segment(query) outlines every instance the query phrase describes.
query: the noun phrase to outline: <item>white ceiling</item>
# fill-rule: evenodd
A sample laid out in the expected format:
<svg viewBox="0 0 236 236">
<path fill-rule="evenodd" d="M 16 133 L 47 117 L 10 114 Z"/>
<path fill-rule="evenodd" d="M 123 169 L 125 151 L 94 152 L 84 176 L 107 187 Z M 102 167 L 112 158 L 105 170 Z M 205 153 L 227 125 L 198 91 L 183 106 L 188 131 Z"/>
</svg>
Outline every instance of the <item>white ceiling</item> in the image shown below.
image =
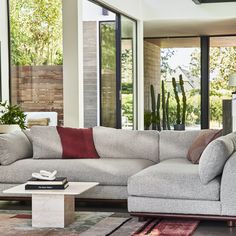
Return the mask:
<svg viewBox="0 0 236 236">
<path fill-rule="evenodd" d="M 236 2 L 230 3 L 216 3 L 196 5 L 192 0 L 141 0 L 143 5 L 142 6 L 144 25 L 144 33 L 145 37 L 187 36 L 212 35 L 223 35 L 236 34 Z"/>
</svg>

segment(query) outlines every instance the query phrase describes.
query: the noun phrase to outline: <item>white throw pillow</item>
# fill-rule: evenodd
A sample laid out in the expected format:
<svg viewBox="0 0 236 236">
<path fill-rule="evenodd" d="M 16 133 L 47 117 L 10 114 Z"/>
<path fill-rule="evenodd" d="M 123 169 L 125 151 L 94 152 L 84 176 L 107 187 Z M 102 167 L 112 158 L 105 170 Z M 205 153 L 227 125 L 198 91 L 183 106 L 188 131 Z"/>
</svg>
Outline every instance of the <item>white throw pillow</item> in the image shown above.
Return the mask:
<svg viewBox="0 0 236 236">
<path fill-rule="evenodd" d="M 231 134 L 219 138 L 211 142 L 206 148 L 203 152 L 199 163 L 199 173 L 200 179 L 203 184 L 207 184 L 217 176 L 221 174 L 222 174 L 225 163 L 234 151 L 235 150 L 234 143 L 232 139 L 236 137 L 236 135 L 235 134 Z M 231 136 L 234 135 L 234 137 Z"/>
<path fill-rule="evenodd" d="M 32 157 L 33 153 L 32 149 L 32 145 L 29 140 L 26 136 L 22 131 L 16 131 L 14 132 L 0 135 L 0 164 L 3 165 L 8 165 L 18 160 L 26 158 Z"/>
</svg>

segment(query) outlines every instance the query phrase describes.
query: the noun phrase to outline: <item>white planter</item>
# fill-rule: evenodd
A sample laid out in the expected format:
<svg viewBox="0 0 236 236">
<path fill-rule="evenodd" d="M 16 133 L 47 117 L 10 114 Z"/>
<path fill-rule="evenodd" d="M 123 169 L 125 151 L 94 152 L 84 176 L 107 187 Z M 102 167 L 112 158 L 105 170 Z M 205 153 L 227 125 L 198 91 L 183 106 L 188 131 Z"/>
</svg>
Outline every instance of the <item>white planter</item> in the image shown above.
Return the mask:
<svg viewBox="0 0 236 236">
<path fill-rule="evenodd" d="M 0 125 L 0 133 L 8 133 L 13 132 L 19 130 L 20 130 L 22 129 L 18 126 L 20 125 L 14 124 L 10 125 Z"/>
</svg>

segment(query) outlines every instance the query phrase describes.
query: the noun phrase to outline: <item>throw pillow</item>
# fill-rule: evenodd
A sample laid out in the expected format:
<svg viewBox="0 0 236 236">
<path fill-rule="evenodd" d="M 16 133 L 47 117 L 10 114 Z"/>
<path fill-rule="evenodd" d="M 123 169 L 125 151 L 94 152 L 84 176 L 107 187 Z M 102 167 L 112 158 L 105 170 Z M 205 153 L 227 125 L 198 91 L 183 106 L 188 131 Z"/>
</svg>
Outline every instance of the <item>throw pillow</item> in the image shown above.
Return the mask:
<svg viewBox="0 0 236 236">
<path fill-rule="evenodd" d="M 202 154 L 199 164 L 199 173 L 200 179 L 203 184 L 207 184 L 217 176 L 221 174 L 222 174 L 223 169 L 226 162 L 233 152 L 234 152 L 235 148 L 234 141 L 232 141 L 236 139 L 236 134 L 228 134 L 230 135 L 223 136 L 211 142 L 206 148 Z"/>
<path fill-rule="evenodd" d="M 99 157 L 95 148 L 93 140 L 93 129 L 79 129 L 62 127 L 42 126 L 33 126 L 30 131 L 33 142 L 33 158 L 39 159 L 44 158 L 46 159 L 51 158 L 61 158 L 65 159 L 76 158 L 99 158 Z"/>
<path fill-rule="evenodd" d="M 188 151 L 187 158 L 190 161 L 194 164 L 198 164 L 201 156 L 207 145 L 215 139 L 221 136 L 222 136 L 222 130 L 215 130 L 212 129 L 208 130 L 203 130 L 197 137 L 191 145 Z"/>
<path fill-rule="evenodd" d="M 39 119 L 28 119 L 27 123 L 27 127 L 30 128 L 33 126 L 48 126 L 49 124 L 50 118 L 41 118 Z"/>
<path fill-rule="evenodd" d="M 3 165 L 8 165 L 18 160 L 31 157 L 33 156 L 32 146 L 30 142 L 26 136 L 22 131 L 16 131 L 14 132 L 0 135 L 0 164 Z"/>
</svg>

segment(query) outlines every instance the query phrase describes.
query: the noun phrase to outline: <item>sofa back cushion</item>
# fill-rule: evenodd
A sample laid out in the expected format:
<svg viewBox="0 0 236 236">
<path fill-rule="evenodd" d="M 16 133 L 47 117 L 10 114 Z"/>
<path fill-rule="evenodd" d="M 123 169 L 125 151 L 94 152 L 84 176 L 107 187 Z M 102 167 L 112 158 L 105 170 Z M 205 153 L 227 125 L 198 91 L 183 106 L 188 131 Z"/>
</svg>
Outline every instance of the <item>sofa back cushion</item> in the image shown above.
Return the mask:
<svg viewBox="0 0 236 236">
<path fill-rule="evenodd" d="M 199 133 L 203 131 L 197 130 L 176 131 L 167 130 L 165 130 L 160 132 L 160 161 L 169 159 L 178 158 L 186 158 L 189 148 L 195 139 L 199 134 Z"/>
<path fill-rule="evenodd" d="M 26 136 L 22 131 L 16 131 L 14 132 L 0 135 L 0 164 L 3 165 L 8 165 L 18 160 L 26 158 L 32 157 L 33 154 L 32 149 L 32 145 L 28 138 Z"/>
<path fill-rule="evenodd" d="M 221 174 L 222 174 L 223 169 L 225 164 L 228 159 L 236 149 L 236 133 L 232 133 L 225 136 L 223 136 L 211 142 L 206 148 L 203 152 L 199 163 L 199 173 L 200 179 L 203 184 L 207 184 L 217 176 Z"/>
<path fill-rule="evenodd" d="M 43 126 L 33 126 L 31 129 L 31 136 L 33 143 L 33 153 L 34 151 L 33 157 L 37 159 L 41 159 L 42 158 L 47 159 L 56 158 L 54 159 L 61 158 L 66 159 L 99 158 L 94 146 L 93 139 L 92 129 L 80 129 L 63 127 Z"/>
<path fill-rule="evenodd" d="M 131 130 L 124 130 L 111 128 L 101 127 L 94 127 L 93 129 L 94 141 L 96 149 L 98 153 L 101 158 L 134 158 L 147 159 L 155 162 L 159 161 L 159 131 L 151 131 L 147 130 L 143 131 Z"/>
</svg>

